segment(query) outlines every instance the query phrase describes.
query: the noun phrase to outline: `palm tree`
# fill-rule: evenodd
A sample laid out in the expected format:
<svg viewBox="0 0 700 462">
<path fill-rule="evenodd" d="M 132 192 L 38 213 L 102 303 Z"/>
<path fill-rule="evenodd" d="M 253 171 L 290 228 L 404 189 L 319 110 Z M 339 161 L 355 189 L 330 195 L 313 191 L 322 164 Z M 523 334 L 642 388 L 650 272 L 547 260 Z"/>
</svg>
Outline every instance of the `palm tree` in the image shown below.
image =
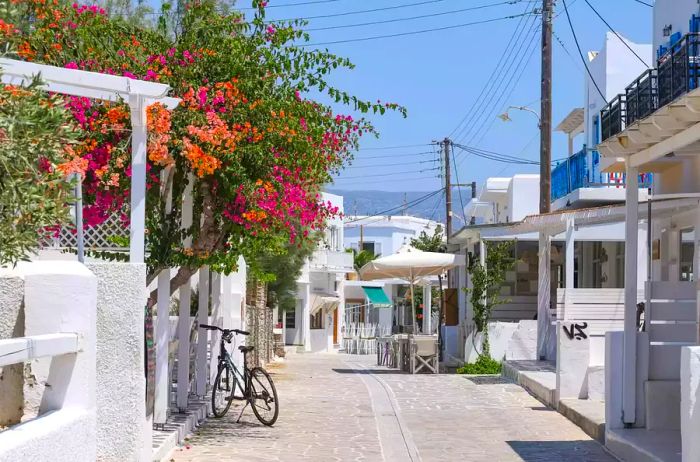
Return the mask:
<svg viewBox="0 0 700 462">
<path fill-rule="evenodd" d="M 362 250 L 358 251 L 354 249 L 352 250 L 354 259 L 353 263 L 355 271 L 359 274 L 360 269 L 366 264 L 371 261 L 378 257 L 374 253 L 367 250 Z"/>
</svg>

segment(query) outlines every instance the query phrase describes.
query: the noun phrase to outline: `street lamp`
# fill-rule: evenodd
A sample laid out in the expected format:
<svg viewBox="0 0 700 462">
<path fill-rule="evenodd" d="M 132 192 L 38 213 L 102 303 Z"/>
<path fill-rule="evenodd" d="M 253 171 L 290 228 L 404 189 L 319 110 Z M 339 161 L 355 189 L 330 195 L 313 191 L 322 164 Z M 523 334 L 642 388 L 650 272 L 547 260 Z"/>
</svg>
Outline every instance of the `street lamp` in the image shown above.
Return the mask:
<svg viewBox="0 0 700 462">
<path fill-rule="evenodd" d="M 502 121 L 507 122 L 513 121 L 512 120 L 509 115 L 509 110 L 513 109 L 527 112 L 531 113 L 537 117 L 538 121 L 538 127 L 541 127 L 541 120 L 539 114 L 534 110 L 526 106 L 509 106 L 506 111 L 498 116 Z"/>
</svg>

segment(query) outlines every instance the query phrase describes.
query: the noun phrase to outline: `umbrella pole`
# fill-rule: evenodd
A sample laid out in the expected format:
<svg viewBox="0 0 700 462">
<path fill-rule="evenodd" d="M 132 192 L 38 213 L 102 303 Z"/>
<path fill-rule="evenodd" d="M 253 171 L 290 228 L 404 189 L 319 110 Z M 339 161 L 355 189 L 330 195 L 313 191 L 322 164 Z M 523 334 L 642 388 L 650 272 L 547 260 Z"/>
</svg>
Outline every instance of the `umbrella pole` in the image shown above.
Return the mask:
<svg viewBox="0 0 700 462">
<path fill-rule="evenodd" d="M 410 285 L 410 289 L 412 305 L 412 328 L 413 334 L 417 334 L 417 328 L 416 315 L 415 304 L 414 289 L 413 280 Z"/>
</svg>

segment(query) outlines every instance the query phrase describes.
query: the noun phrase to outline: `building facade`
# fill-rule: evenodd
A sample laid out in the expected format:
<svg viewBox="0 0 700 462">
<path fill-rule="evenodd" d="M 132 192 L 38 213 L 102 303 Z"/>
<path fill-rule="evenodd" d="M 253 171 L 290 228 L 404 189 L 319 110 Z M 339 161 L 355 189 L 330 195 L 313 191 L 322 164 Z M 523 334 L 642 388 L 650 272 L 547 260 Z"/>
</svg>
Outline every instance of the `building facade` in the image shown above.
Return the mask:
<svg viewBox="0 0 700 462">
<path fill-rule="evenodd" d="M 317 248 L 304 266 L 302 273 L 297 282 L 297 298 L 295 310 L 280 314 L 286 345 L 301 345 L 304 351 L 333 351 L 339 347 L 344 316 L 344 302 L 343 285 L 346 274 L 353 271 L 353 255 L 343 249 L 343 197 L 323 192 L 322 200 L 338 208 L 339 214 L 329 220 L 322 239 Z"/>
</svg>

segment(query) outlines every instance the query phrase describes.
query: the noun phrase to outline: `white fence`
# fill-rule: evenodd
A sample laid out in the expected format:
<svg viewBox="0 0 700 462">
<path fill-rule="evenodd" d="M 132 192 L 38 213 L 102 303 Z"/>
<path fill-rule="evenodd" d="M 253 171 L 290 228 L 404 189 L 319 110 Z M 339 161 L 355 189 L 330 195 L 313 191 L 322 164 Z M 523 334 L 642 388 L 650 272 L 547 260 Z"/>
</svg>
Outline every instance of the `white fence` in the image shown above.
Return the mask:
<svg viewBox="0 0 700 462">
<path fill-rule="evenodd" d="M 647 328 L 649 335 L 649 380 L 680 380 L 680 363 L 681 347 L 698 345 L 698 331 L 695 282 L 681 282 L 653 281 L 646 284 L 648 303 L 647 315 L 648 319 Z"/>
<path fill-rule="evenodd" d="M 24 306 L 24 326 L 19 311 L 13 312 L 20 316 L 15 319 L 2 319 L 17 324 L 15 331 L 23 331 L 24 336 L 0 339 L 0 367 L 27 362 L 35 383 L 28 387 L 22 380 L 2 385 L 15 390 L 1 389 L 16 399 L 15 405 L 24 410 L 21 425 L 15 425 L 0 433 L 0 461 L 40 460 L 65 461 L 96 461 L 96 354 L 95 343 L 97 286 L 95 276 L 82 265 L 75 262 L 43 262 L 23 267 L 21 273 L 0 277 L 3 281 L 14 280 L 14 284 L 1 284 L 0 297 L 0 307 L 20 299 Z M 0 412 L 4 414 L 8 410 L 3 407 Z"/>
</svg>

